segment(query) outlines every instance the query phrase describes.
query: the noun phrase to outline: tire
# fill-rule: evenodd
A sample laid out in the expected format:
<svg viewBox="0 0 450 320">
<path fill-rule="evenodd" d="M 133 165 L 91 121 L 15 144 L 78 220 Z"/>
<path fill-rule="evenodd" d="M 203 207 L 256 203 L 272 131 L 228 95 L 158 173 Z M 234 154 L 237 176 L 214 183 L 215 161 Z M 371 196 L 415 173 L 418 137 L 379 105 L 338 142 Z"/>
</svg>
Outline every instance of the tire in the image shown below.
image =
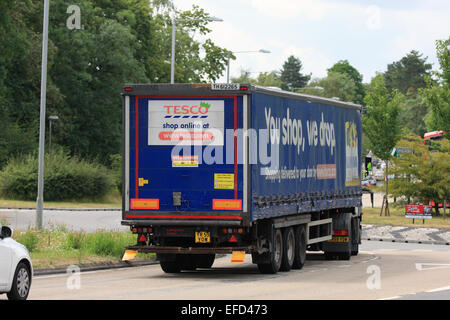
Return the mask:
<svg viewBox="0 0 450 320">
<path fill-rule="evenodd" d="M 194 254 L 183 254 L 178 256 L 180 267 L 181 265 L 181 270 L 191 271 L 195 271 L 198 266 L 199 260 L 200 257 L 198 255 Z"/>
<path fill-rule="evenodd" d="M 355 224 L 352 224 L 353 230 L 356 232 L 353 232 L 355 243 L 352 243 L 351 250 L 351 255 L 353 256 L 357 256 L 359 252 L 359 245 L 361 238 L 361 228 L 360 224 L 359 219 L 354 219 Z"/>
<path fill-rule="evenodd" d="M 282 230 L 283 246 L 282 262 L 280 267 L 280 271 L 286 271 L 284 272 L 290 271 L 293 265 L 296 251 L 295 242 L 295 236 L 293 228 L 289 227 L 290 228 L 285 228 Z"/>
<path fill-rule="evenodd" d="M 258 263 L 258 268 L 261 273 L 266 274 L 273 274 L 277 273 L 280 269 L 282 260 L 283 246 L 283 241 L 282 234 L 280 229 L 276 229 L 274 232 L 272 247 L 270 254 L 270 263 Z"/>
<path fill-rule="evenodd" d="M 294 229 L 295 235 L 295 255 L 293 264 L 292 269 L 302 269 L 306 260 L 306 252 L 307 246 L 306 231 L 304 227 L 305 226 L 299 226 Z"/>
<path fill-rule="evenodd" d="M 7 295 L 9 300 L 26 300 L 28 296 L 30 290 L 31 284 L 31 273 L 29 268 L 24 262 L 20 262 L 16 268 L 12 285 L 11 290 Z"/>
<path fill-rule="evenodd" d="M 352 255 L 352 248 L 353 246 L 352 242 L 353 236 L 353 232 L 352 228 L 350 228 L 349 233 L 349 238 L 348 247 L 346 251 L 342 252 L 341 251 L 338 255 L 339 260 L 350 260 L 350 259 Z"/>
<path fill-rule="evenodd" d="M 215 254 L 203 254 L 205 255 L 200 255 L 197 263 L 197 267 L 200 268 L 204 268 L 208 269 L 211 268 L 215 260 Z"/>
<path fill-rule="evenodd" d="M 181 271 L 181 267 L 178 261 L 160 261 L 160 265 L 162 270 L 166 273 L 178 273 Z"/>
<path fill-rule="evenodd" d="M 337 256 L 337 254 L 332 252 L 327 252 L 329 251 L 325 252 L 324 251 L 325 260 L 335 260 Z"/>
</svg>

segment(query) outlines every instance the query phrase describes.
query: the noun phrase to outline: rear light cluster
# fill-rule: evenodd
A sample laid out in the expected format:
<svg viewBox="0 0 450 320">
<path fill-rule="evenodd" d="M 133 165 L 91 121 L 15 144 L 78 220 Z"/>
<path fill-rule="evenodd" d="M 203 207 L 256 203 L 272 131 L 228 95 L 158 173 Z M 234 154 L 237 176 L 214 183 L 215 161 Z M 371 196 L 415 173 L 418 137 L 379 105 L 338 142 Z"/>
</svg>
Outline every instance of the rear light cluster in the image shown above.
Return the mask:
<svg viewBox="0 0 450 320">
<path fill-rule="evenodd" d="M 153 231 L 151 227 L 132 227 L 131 230 L 133 234 L 152 233 Z"/>
<path fill-rule="evenodd" d="M 223 228 L 222 230 L 223 234 L 233 234 L 231 233 L 238 234 L 242 234 L 243 232 L 243 228 Z"/>
<path fill-rule="evenodd" d="M 348 236 L 349 234 L 348 230 L 333 230 L 333 235 L 336 236 Z"/>
</svg>

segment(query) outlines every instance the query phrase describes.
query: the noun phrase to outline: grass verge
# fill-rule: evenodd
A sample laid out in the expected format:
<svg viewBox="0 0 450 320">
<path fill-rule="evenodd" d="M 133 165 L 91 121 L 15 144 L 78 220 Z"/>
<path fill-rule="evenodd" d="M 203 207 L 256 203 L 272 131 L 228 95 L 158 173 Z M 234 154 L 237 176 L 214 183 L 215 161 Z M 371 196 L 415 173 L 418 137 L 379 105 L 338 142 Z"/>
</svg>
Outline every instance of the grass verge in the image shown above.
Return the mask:
<svg viewBox="0 0 450 320">
<path fill-rule="evenodd" d="M 377 224 L 382 225 L 403 226 L 416 227 L 439 228 L 443 228 L 450 229 L 450 216 L 448 211 L 446 217 L 433 215 L 432 220 L 425 220 L 425 223 L 423 225 L 423 220 L 418 220 L 416 219 L 414 225 L 412 219 L 405 218 L 404 208 L 396 208 L 390 206 L 390 216 L 380 216 L 381 208 L 363 208 L 363 217 L 362 222 L 365 224 Z"/>
<path fill-rule="evenodd" d="M 131 234 L 130 232 L 126 233 L 101 231 L 94 233 L 69 232 L 62 228 L 39 232 L 35 230 L 19 231 L 15 231 L 13 238 L 20 243 L 26 246 L 29 251 L 35 269 L 64 267 L 72 265 L 98 264 L 105 263 L 113 263 L 120 262 L 124 252 L 125 247 L 136 243 L 136 235 Z M 138 254 L 137 259 L 153 259 L 155 254 Z"/>
<path fill-rule="evenodd" d="M 122 204 L 121 196 L 119 192 L 111 192 L 111 193 L 95 202 L 87 200 L 67 201 L 60 202 L 44 201 L 44 208 L 88 208 L 97 209 L 101 208 L 110 209 L 120 209 Z M 0 207 L 23 208 L 36 208 L 36 201 L 26 201 L 6 199 L 0 199 Z"/>
</svg>

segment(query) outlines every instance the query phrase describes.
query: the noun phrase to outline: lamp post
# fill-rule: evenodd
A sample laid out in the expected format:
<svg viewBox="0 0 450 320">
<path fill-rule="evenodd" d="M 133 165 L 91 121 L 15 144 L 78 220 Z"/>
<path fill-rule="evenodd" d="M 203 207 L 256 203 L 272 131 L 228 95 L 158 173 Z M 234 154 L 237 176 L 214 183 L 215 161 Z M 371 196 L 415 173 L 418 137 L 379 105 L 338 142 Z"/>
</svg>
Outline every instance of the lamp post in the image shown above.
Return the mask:
<svg viewBox="0 0 450 320">
<path fill-rule="evenodd" d="M 269 50 L 261 49 L 257 51 L 244 51 L 228 52 L 227 71 L 227 83 L 229 83 L 230 69 L 230 58 L 231 54 L 242 53 L 271 53 Z"/>
<path fill-rule="evenodd" d="M 52 120 L 55 121 L 59 119 L 59 117 L 55 115 L 51 115 L 50 117 L 49 115 L 49 154 L 51 154 L 51 145 L 52 129 Z"/>
<path fill-rule="evenodd" d="M 175 61 L 175 49 L 176 29 L 176 23 L 182 20 L 179 20 L 174 17 L 173 19 L 172 17 L 172 36 L 171 55 L 171 79 L 169 83 L 174 84 Z M 215 17 L 211 17 L 210 16 L 209 21 L 222 22 L 223 20 L 219 18 Z"/>
<path fill-rule="evenodd" d="M 44 0 L 43 34 L 42 47 L 42 58 L 41 81 L 40 117 L 39 149 L 38 179 L 38 185 L 36 205 L 36 226 L 38 230 L 42 230 L 43 212 L 43 200 L 44 178 L 44 171 L 45 125 L 46 99 L 47 71 L 48 42 L 49 7 L 49 0 Z"/>
</svg>

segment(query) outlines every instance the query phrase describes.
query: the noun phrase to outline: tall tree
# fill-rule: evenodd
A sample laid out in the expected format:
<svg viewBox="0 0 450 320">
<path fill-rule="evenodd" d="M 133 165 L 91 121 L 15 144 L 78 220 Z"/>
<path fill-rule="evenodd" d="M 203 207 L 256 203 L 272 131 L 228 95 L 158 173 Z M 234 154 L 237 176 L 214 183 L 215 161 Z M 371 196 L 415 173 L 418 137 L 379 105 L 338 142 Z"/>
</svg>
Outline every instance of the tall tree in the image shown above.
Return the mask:
<svg viewBox="0 0 450 320">
<path fill-rule="evenodd" d="M 355 92 L 352 100 L 347 100 L 361 105 L 364 103 L 365 91 L 363 84 L 363 77 L 356 68 L 355 68 L 346 60 L 341 60 L 328 69 L 328 73 L 339 73 L 347 75 L 353 82 L 355 87 Z"/>
<path fill-rule="evenodd" d="M 426 87 L 425 77 L 430 75 L 430 71 L 433 65 L 426 63 L 427 58 L 422 58 L 422 54 L 417 51 L 413 50 L 401 59 L 388 65 L 387 70 L 384 74 L 386 81 L 386 86 L 390 92 L 391 90 L 398 89 L 402 94 L 407 94 L 408 90 L 411 90 L 415 92 L 420 88 Z"/>
<path fill-rule="evenodd" d="M 296 90 L 299 92 L 314 95 L 330 98 L 338 98 L 342 101 L 353 102 L 355 98 L 357 89 L 355 84 L 351 78 L 347 74 L 343 73 L 333 72 L 329 72 L 327 77 L 321 79 L 313 80 L 309 83 L 308 87 L 302 89 Z"/>
<path fill-rule="evenodd" d="M 302 63 L 300 59 L 291 55 L 284 63 L 281 72 L 281 76 L 282 88 L 283 90 L 294 91 L 298 89 L 306 86 L 310 79 L 312 75 L 305 75 L 301 73 Z"/>
<path fill-rule="evenodd" d="M 404 97 L 397 89 L 391 92 L 386 88 L 384 77 L 379 73 L 371 82 L 364 101 L 367 107 L 366 111 L 366 115 L 363 119 L 363 128 L 369 140 L 369 146 L 373 153 L 381 159 L 386 161 L 386 188 L 381 215 L 385 209 L 385 215 L 389 215 L 388 190 L 389 161 L 391 158 L 391 152 L 399 140 L 401 135 L 401 125 L 399 121 L 400 105 L 403 103 Z"/>
<path fill-rule="evenodd" d="M 406 96 L 404 101 L 401 106 L 400 111 L 400 121 L 403 125 L 404 129 L 409 133 L 415 134 L 423 137 L 427 130 L 426 126 L 425 119 L 428 113 L 428 108 L 424 103 L 422 98 L 414 94 L 410 94 Z"/>
<path fill-rule="evenodd" d="M 434 73 L 435 81 L 433 81 L 430 76 L 426 78 L 427 86 L 424 90 L 420 90 L 420 94 L 423 98 L 425 103 L 429 108 L 430 112 L 427 116 L 426 121 L 428 130 L 432 131 L 437 130 L 442 130 L 449 134 L 450 134 L 450 52 L 449 48 L 450 42 L 450 37 L 449 39 L 436 41 L 437 54 L 440 66 L 440 71 Z"/>
</svg>

